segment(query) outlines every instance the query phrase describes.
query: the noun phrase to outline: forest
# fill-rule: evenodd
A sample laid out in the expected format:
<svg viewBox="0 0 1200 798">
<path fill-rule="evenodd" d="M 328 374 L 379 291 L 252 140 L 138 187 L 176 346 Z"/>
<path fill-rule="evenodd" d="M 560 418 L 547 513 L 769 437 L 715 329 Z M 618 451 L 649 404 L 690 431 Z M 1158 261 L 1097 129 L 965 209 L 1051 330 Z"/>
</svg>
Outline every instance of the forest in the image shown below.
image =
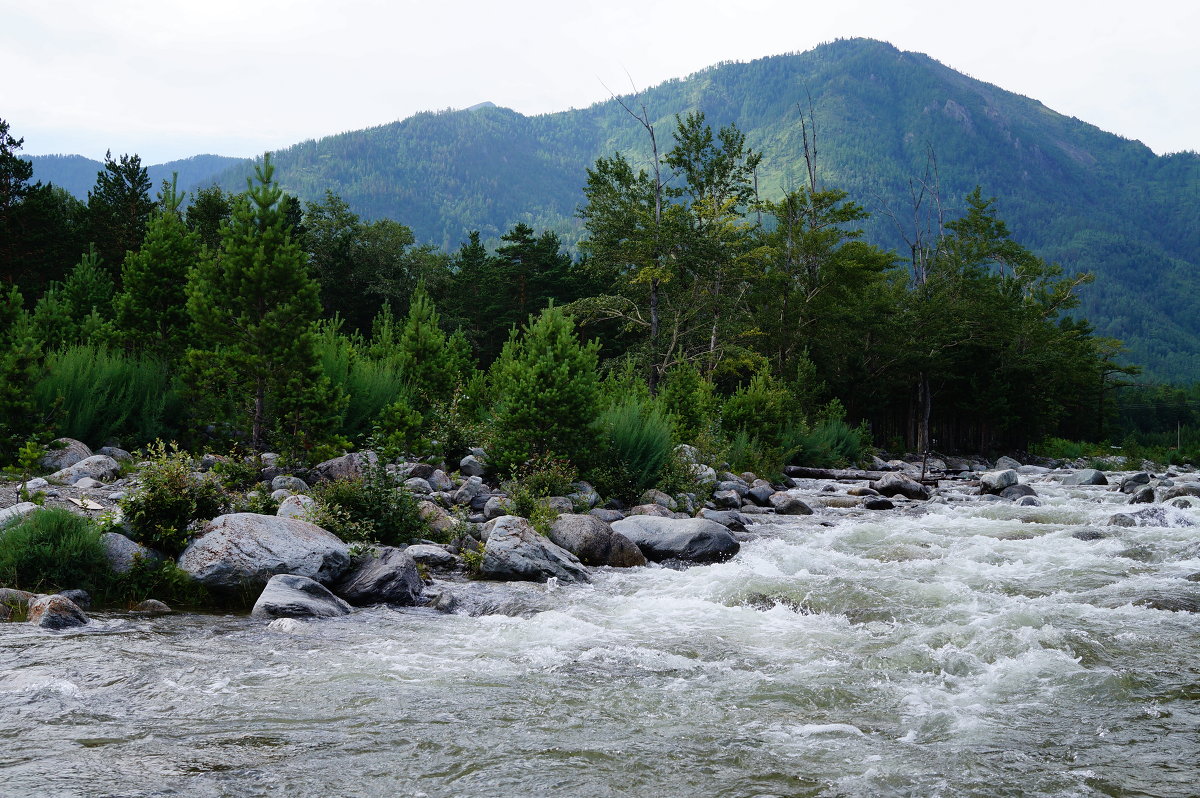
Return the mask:
<svg viewBox="0 0 1200 798">
<path fill-rule="evenodd" d="M 892 452 L 984 453 L 1083 446 L 1069 441 L 1195 446 L 1194 389 L 1146 388 L 1132 395 L 1120 341 L 1098 335 L 1075 311 L 1089 273 L 1067 274 L 1014 240 L 986 186 L 973 189 L 960 216 L 944 218 L 933 164 L 917 177 L 903 251 L 885 249 L 863 234 L 871 216 L 853 196 L 820 178 L 811 117 L 802 126 L 805 178 L 777 200 L 760 199 L 755 184 L 762 157 L 733 123 L 714 128 L 700 111 L 678 116 L 666 127 L 629 108 L 654 150 L 649 163 L 616 153 L 588 167 L 577 214 L 585 234 L 574 257 L 555 232 L 517 223 L 490 249 L 474 231 L 452 251 L 418 243 L 410 227 L 391 219 L 364 220 L 336 193 L 305 203 L 280 189 L 269 154 L 240 194 L 211 185 L 185 197 L 173 180 L 154 186 L 137 155 L 109 156 L 85 202 L 53 185 L 32 182 L 32 166 L 17 155 L 24 143 L 0 120 L 0 377 L 0 462 L 12 462 L 23 444 L 60 436 L 133 448 L 172 438 L 197 451 L 271 451 L 307 464 L 363 445 L 448 461 L 481 444 L 501 472 L 514 473 L 531 462 L 553 460 L 618 495 L 655 484 L 669 469 L 664 452 L 677 443 L 693 444 L 738 468 L 776 474 L 787 464 L 852 463 L 872 446 Z"/>
</svg>

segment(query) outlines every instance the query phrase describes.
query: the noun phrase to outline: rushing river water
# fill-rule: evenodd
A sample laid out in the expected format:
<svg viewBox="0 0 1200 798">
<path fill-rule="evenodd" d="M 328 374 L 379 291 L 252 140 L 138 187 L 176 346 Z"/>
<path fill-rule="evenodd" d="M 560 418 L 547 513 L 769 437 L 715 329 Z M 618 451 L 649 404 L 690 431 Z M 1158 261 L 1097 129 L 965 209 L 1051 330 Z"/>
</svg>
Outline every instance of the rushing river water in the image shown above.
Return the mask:
<svg viewBox="0 0 1200 798">
<path fill-rule="evenodd" d="M 1166 526 L 1103 527 L 1123 496 L 1097 489 L 1038 486 L 1045 507 L 953 502 L 889 514 L 834 510 L 761 527 L 732 562 L 680 571 L 657 568 L 602 572 L 586 587 L 518 586 L 519 615 L 457 616 L 420 609 L 369 609 L 335 621 L 263 623 L 246 617 L 183 615 L 154 619 L 99 613 L 84 632 L 50 633 L 20 623 L 0 624 L 0 796 L 627 796 L 1200 796 L 1200 615 L 1138 605 L 1149 598 L 1199 599 L 1200 543 L 1200 511 L 1165 507 Z M 1087 527 L 1105 534 L 1091 541 L 1072 536 Z"/>
</svg>

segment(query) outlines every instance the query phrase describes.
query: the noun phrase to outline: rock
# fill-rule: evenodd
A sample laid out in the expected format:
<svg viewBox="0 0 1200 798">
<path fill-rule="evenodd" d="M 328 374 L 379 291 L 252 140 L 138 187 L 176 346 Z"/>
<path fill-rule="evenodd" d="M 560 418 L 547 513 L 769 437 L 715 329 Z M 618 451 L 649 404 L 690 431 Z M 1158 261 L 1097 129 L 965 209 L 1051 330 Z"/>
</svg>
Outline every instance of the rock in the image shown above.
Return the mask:
<svg viewBox="0 0 1200 798">
<path fill-rule="evenodd" d="M 728 510 L 713 510 L 705 508 L 700 511 L 699 517 L 713 521 L 735 532 L 745 532 L 748 525 L 754 522 L 740 511 Z"/>
<path fill-rule="evenodd" d="M 1019 498 L 1015 503 L 1019 506 L 1042 506 L 1042 502 L 1037 496 L 1031 495 L 1027 495 Z"/>
<path fill-rule="evenodd" d="M 736 479 L 725 479 L 718 482 L 714 488 L 714 491 L 733 491 L 737 494 L 739 498 L 744 497 L 751 487 L 746 484 L 739 478 Z M 729 477 L 734 475 L 725 475 Z"/>
<path fill-rule="evenodd" d="M 32 502 L 21 502 L 11 507 L 0 509 L 0 527 L 35 512 L 42 510 L 43 507 Z M 0 535 L 4 531 L 0 529 Z"/>
<path fill-rule="evenodd" d="M 847 489 L 847 494 L 853 496 L 880 496 L 879 492 L 869 487 L 856 485 Z"/>
<path fill-rule="evenodd" d="M 431 531 L 443 535 L 448 535 L 457 527 L 457 520 L 446 510 L 432 501 L 424 500 L 418 503 L 418 511 Z"/>
<path fill-rule="evenodd" d="M 685 463 L 692 464 L 698 464 L 700 455 L 699 451 L 696 447 L 686 444 L 679 444 L 674 449 L 676 456 Z"/>
<path fill-rule="evenodd" d="M 700 486 L 709 486 L 716 484 L 717 478 L 715 470 L 709 466 L 701 464 L 690 464 L 688 468 L 694 479 Z"/>
<path fill-rule="evenodd" d="M 317 505 L 317 500 L 310 496 L 302 494 L 298 494 L 287 497 L 281 501 L 275 515 L 282 518 L 292 518 L 304 520 Z"/>
<path fill-rule="evenodd" d="M 1053 470 L 1045 466 L 1033 465 L 1022 465 L 1015 469 L 1019 475 L 1025 475 L 1038 476 L 1050 473 Z"/>
<path fill-rule="evenodd" d="M 107 456 L 119 462 L 133 461 L 133 455 L 129 452 L 121 448 L 110 446 L 105 446 L 96 450 L 95 454 Z"/>
<path fill-rule="evenodd" d="M 642 494 L 638 501 L 638 504 L 658 504 L 673 512 L 677 510 L 678 506 L 673 497 L 661 491 L 654 489 L 649 489 Z"/>
<path fill-rule="evenodd" d="M 885 474 L 879 479 L 869 483 L 869 487 L 885 497 L 892 497 L 902 495 L 909 499 L 920 500 L 926 500 L 930 498 L 930 489 L 906 474 L 897 472 Z"/>
<path fill-rule="evenodd" d="M 1083 469 L 1069 476 L 1063 480 L 1063 485 L 1097 486 L 1109 484 L 1106 476 L 1101 471 L 1094 469 Z"/>
<path fill-rule="evenodd" d="M 482 477 L 486 475 L 486 463 L 475 456 L 469 454 L 461 459 L 459 463 L 459 469 L 461 474 L 466 477 Z"/>
<path fill-rule="evenodd" d="M 1024 497 L 1037 496 L 1036 490 L 1026 484 L 1012 484 L 1000 491 L 998 495 L 1002 498 L 1008 500 L 1015 501 Z"/>
<path fill-rule="evenodd" d="M 92 450 L 85 444 L 77 440 L 68 438 L 59 438 L 51 443 L 47 452 L 39 461 L 39 465 L 44 469 L 56 471 L 68 468 L 93 455 Z"/>
<path fill-rule="evenodd" d="M 63 595 L 55 594 L 39 597 L 31 601 L 28 606 L 28 621 L 33 624 L 45 629 L 58 630 L 82 626 L 87 624 L 89 620 L 81 608 L 70 599 Z"/>
<path fill-rule="evenodd" d="M 585 507 L 589 510 L 596 507 L 600 502 L 601 497 L 592 485 L 583 481 L 572 483 L 575 490 L 566 497 L 572 501 L 573 507 Z"/>
<path fill-rule="evenodd" d="M 622 511 L 613 509 L 601 508 L 595 508 L 590 510 L 588 514 L 598 518 L 603 521 L 610 523 L 624 519 L 627 516 Z"/>
<path fill-rule="evenodd" d="M 1200 613 L 1200 597 L 1160 595 L 1151 595 L 1134 600 L 1133 605 L 1147 607 L 1153 609 L 1172 612 L 1179 612 Z"/>
<path fill-rule="evenodd" d="M 489 489 L 478 476 L 470 476 L 453 495 L 454 504 L 469 506 L 474 511 L 482 511 L 491 495 Z"/>
<path fill-rule="evenodd" d="M 1140 472 L 1123 477 L 1119 485 L 1119 489 L 1122 493 L 1129 494 L 1135 494 L 1142 486 L 1149 485 L 1151 477 L 1147 472 Z"/>
<path fill-rule="evenodd" d="M 403 488 L 410 493 L 417 495 L 427 495 L 433 492 L 432 488 L 428 481 L 419 477 L 409 477 L 403 481 Z"/>
<path fill-rule="evenodd" d="M 1075 531 L 1071 535 L 1071 537 L 1082 541 L 1092 541 L 1102 539 L 1108 537 L 1103 531 L 1096 529 L 1088 528 Z"/>
<path fill-rule="evenodd" d="M 402 480 L 410 478 L 416 478 L 426 480 L 431 477 L 435 470 L 434 466 L 428 463 L 419 462 L 401 463 L 396 467 L 395 474 L 398 479 Z"/>
<path fill-rule="evenodd" d="M 1194 506 L 1193 501 L 1191 497 L 1177 497 L 1169 502 L 1169 505 L 1180 509 L 1188 509 Z"/>
<path fill-rule="evenodd" d="M 310 489 L 308 484 L 303 480 L 298 477 L 291 475 L 280 475 L 271 480 L 271 490 L 287 490 L 294 494 L 306 494 Z"/>
<path fill-rule="evenodd" d="M 731 489 L 715 490 L 712 495 L 712 499 L 717 508 L 735 509 L 740 508 L 742 504 L 741 495 L 738 491 Z"/>
<path fill-rule="evenodd" d="M 82 477 L 74 483 L 74 487 L 81 490 L 90 490 L 106 486 L 103 483 L 90 477 Z"/>
<path fill-rule="evenodd" d="M 291 491 L 284 489 L 279 489 L 271 492 L 270 496 L 277 504 L 281 503 L 286 499 L 294 495 Z"/>
<path fill-rule="evenodd" d="M 475 581 L 464 583 L 439 583 L 427 592 L 430 597 L 428 606 L 441 612 L 475 617 L 489 615 L 503 615 L 515 617 L 528 617 L 552 608 L 552 602 L 547 598 L 545 588 L 517 582 L 502 584 Z"/>
<path fill-rule="evenodd" d="M 673 513 L 669 510 L 661 505 L 657 504 L 645 504 L 632 507 L 625 514 L 626 517 L 638 515 L 644 515 L 665 518 L 669 518 L 673 517 Z"/>
<path fill-rule="evenodd" d="M 1021 467 L 1021 463 L 1013 458 L 1006 456 L 1002 456 L 995 462 L 995 470 L 1015 470 Z"/>
<path fill-rule="evenodd" d="M 1194 483 L 1176 485 L 1167 489 L 1163 496 L 1163 501 L 1169 501 L 1177 498 L 1186 497 L 1200 497 L 1200 484 Z"/>
<path fill-rule="evenodd" d="M 179 567 L 210 589 L 219 592 L 230 592 L 265 585 L 274 575 L 285 574 L 304 576 L 323 583 L 334 582 L 349 567 L 349 553 L 346 544 L 329 532 L 309 522 L 294 518 L 243 513 L 222 515 L 205 525 L 202 536 L 187 547 L 178 560 Z"/>
<path fill-rule="evenodd" d="M 1006 488 L 1019 484 L 1019 477 L 1016 471 L 1012 469 L 984 472 L 980 477 L 980 492 L 995 495 L 1001 495 Z"/>
<path fill-rule="evenodd" d="M 580 561 L 571 553 L 536 532 L 527 520 L 516 516 L 506 515 L 495 519 L 485 545 L 480 573 L 483 578 L 504 581 L 532 581 L 543 582 L 550 578 L 556 578 L 563 582 L 588 582 L 589 578 Z"/>
<path fill-rule="evenodd" d="M 547 535 L 551 541 L 576 556 L 582 564 L 589 566 L 634 567 L 646 565 L 646 559 L 638 547 L 627 538 L 613 530 L 609 524 L 590 514 L 561 514 Z"/>
<path fill-rule="evenodd" d="M 418 604 L 424 585 L 418 573 L 415 560 L 407 551 L 392 547 L 378 547 L 373 555 L 356 558 L 351 567 L 335 586 L 334 592 L 350 603 L 359 606 L 380 603 L 404 606 Z"/>
<path fill-rule="evenodd" d="M 496 519 L 509 514 L 511 506 L 511 502 L 506 496 L 491 496 L 484 505 L 483 510 L 484 517 L 488 520 Z"/>
<path fill-rule="evenodd" d="M 173 611 L 166 603 L 153 599 L 147 599 L 134 606 L 132 612 L 158 615 L 174 613 Z"/>
<path fill-rule="evenodd" d="M 342 479 L 357 479 L 362 477 L 366 466 L 378 464 L 378 457 L 373 451 L 364 451 L 348 454 L 322 462 L 309 471 L 309 477 L 313 482 L 330 481 Z"/>
<path fill-rule="evenodd" d="M 1130 515 L 1122 513 L 1118 513 L 1110 517 L 1107 521 L 1107 525 L 1111 526 L 1128 527 L 1137 527 L 1137 521 Z"/>
<path fill-rule="evenodd" d="M 1200 582 L 1200 572 L 1195 572 L 1185 576 L 1184 579 L 1188 581 L 1195 582 Z"/>
<path fill-rule="evenodd" d="M 614 531 L 623 535 L 632 541 L 649 560 L 656 561 L 671 559 L 698 562 L 716 562 L 728 559 L 737 553 L 740 546 L 728 528 L 706 518 L 673 519 L 644 516 L 631 516 L 612 525 Z"/>
<path fill-rule="evenodd" d="M 435 469 L 426 480 L 434 492 L 447 492 L 454 489 L 454 484 L 452 479 L 443 471 L 439 469 Z"/>
<path fill-rule="evenodd" d="M 755 504 L 763 507 L 770 506 L 770 498 L 775 492 L 771 486 L 767 485 L 756 485 L 746 492 L 746 498 L 748 498 Z"/>
<path fill-rule="evenodd" d="M 438 545 L 428 544 L 413 544 L 404 550 L 417 563 L 433 568 L 456 568 L 462 559 Z"/>
<path fill-rule="evenodd" d="M 105 455 L 93 455 L 49 475 L 48 480 L 69 484 L 73 484 L 84 478 L 90 478 L 102 483 L 116 479 L 120 472 L 120 465 L 112 458 Z"/>
<path fill-rule="evenodd" d="M 1177 514 L 1173 517 L 1169 516 L 1165 508 L 1161 507 L 1152 507 L 1132 512 L 1131 516 L 1138 526 L 1153 527 L 1191 527 L 1196 525 L 1187 518 Z"/>
<path fill-rule="evenodd" d="M 100 537 L 110 566 L 115 573 L 121 574 L 128 573 L 138 561 L 154 563 L 162 559 L 161 555 L 136 542 L 122 534 L 114 532 L 105 532 Z"/>
<path fill-rule="evenodd" d="M 1155 499 L 1155 489 L 1147 484 L 1140 487 L 1130 496 L 1128 503 L 1132 504 L 1147 503 L 1154 503 Z"/>
<path fill-rule="evenodd" d="M 869 496 L 863 499 L 862 504 L 863 508 L 869 510 L 889 510 L 894 509 L 895 505 L 891 500 L 881 496 Z"/>
<path fill-rule="evenodd" d="M 788 492 L 782 491 L 771 494 L 769 501 L 777 514 L 782 515 L 813 515 L 813 509 L 798 497 Z"/>
<path fill-rule="evenodd" d="M 351 613 L 351 606 L 336 596 L 321 584 L 307 577 L 290 574 L 278 574 L 270 578 L 254 605 L 251 613 L 252 617 L 262 619 L 335 617 Z"/>
<path fill-rule="evenodd" d="M 11 607 L 19 607 L 23 609 L 27 609 L 30 603 L 38 597 L 37 594 L 17 589 L 0 587 L 0 605 Z"/>
</svg>

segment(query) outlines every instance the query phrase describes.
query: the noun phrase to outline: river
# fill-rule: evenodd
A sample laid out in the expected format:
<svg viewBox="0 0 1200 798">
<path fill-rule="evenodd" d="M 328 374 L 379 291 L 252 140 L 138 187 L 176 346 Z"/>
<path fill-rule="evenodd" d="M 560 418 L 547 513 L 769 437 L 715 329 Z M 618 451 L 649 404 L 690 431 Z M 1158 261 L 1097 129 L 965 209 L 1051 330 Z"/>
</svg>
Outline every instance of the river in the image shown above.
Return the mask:
<svg viewBox="0 0 1200 798">
<path fill-rule="evenodd" d="M 368 609 L 334 621 L 264 623 L 244 616 L 182 614 L 156 619 L 100 613 L 80 632 L 51 634 L 22 623 L 0 624 L 0 795 L 17 796 L 872 796 L 1200 796 L 1200 615 L 1139 605 L 1156 597 L 1200 601 L 1200 531 L 1200 510 L 1165 507 L 1165 526 L 1103 526 L 1123 496 L 1099 489 L 1038 484 L 1044 507 L 954 501 L 886 514 L 833 509 L 760 527 L 731 562 L 681 571 L 659 568 L 598 572 L 592 586 L 520 586 L 512 615 L 459 616 L 418 609 Z M 1085 528 L 1104 533 L 1098 540 L 1074 537 Z"/>
</svg>

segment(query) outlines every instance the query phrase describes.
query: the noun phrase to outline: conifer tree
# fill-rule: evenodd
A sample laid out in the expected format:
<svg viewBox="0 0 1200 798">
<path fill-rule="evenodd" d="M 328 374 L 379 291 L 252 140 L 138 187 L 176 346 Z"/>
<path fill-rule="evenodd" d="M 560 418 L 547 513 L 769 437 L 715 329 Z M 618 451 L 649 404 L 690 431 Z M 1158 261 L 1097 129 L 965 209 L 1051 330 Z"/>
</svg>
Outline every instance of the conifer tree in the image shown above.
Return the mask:
<svg viewBox="0 0 1200 798">
<path fill-rule="evenodd" d="M 598 444 L 598 436 L 594 426 L 599 404 L 600 386 L 596 369 L 599 347 L 595 341 L 581 345 L 576 335 L 573 321 L 552 304 L 518 333 L 514 330 L 491 372 L 498 403 L 494 416 L 495 436 L 489 452 L 489 461 L 502 473 L 511 472 L 532 457 L 542 455 L 565 457 L 581 468 L 588 468 Z"/>
<path fill-rule="evenodd" d="M 41 349 L 29 323 L 29 317 L 23 308 L 23 299 L 18 289 L 12 285 L 6 295 L 0 295 L 0 463 L 10 462 L 20 445 L 37 427 L 37 418 L 32 388 L 41 371 Z"/>
<path fill-rule="evenodd" d="M 187 308 L 192 324 L 193 347 L 186 354 L 184 377 L 197 408 L 210 421 L 232 422 L 246 433 L 254 450 L 263 451 L 269 441 L 296 454 L 314 455 L 314 449 L 336 441 L 334 434 L 345 400 L 321 373 L 314 349 L 314 326 L 321 312 L 317 284 L 308 273 L 304 254 L 291 234 L 291 227 L 280 206 L 281 189 L 272 181 L 273 167 L 268 154 L 256 169 L 256 181 L 248 181 L 248 191 L 237 199 L 230 223 L 223 227 L 219 250 L 206 254 L 188 276 Z"/>
<path fill-rule="evenodd" d="M 185 286 L 188 272 L 197 262 L 200 252 L 199 234 L 188 230 L 178 210 L 183 198 L 176 190 L 175 177 L 160 196 L 160 207 L 151 218 L 142 247 L 136 252 L 127 254 L 122 272 L 122 292 L 114 299 L 115 319 L 120 339 L 131 348 L 175 354 L 182 350 L 188 323 Z"/>
<path fill-rule="evenodd" d="M 408 314 L 397 344 L 397 362 L 405 378 L 427 402 L 445 401 L 449 398 L 457 381 L 456 364 L 447 361 L 447 337 L 439 326 L 439 317 L 435 306 L 422 281 L 417 287 L 412 297 Z"/>
</svg>

